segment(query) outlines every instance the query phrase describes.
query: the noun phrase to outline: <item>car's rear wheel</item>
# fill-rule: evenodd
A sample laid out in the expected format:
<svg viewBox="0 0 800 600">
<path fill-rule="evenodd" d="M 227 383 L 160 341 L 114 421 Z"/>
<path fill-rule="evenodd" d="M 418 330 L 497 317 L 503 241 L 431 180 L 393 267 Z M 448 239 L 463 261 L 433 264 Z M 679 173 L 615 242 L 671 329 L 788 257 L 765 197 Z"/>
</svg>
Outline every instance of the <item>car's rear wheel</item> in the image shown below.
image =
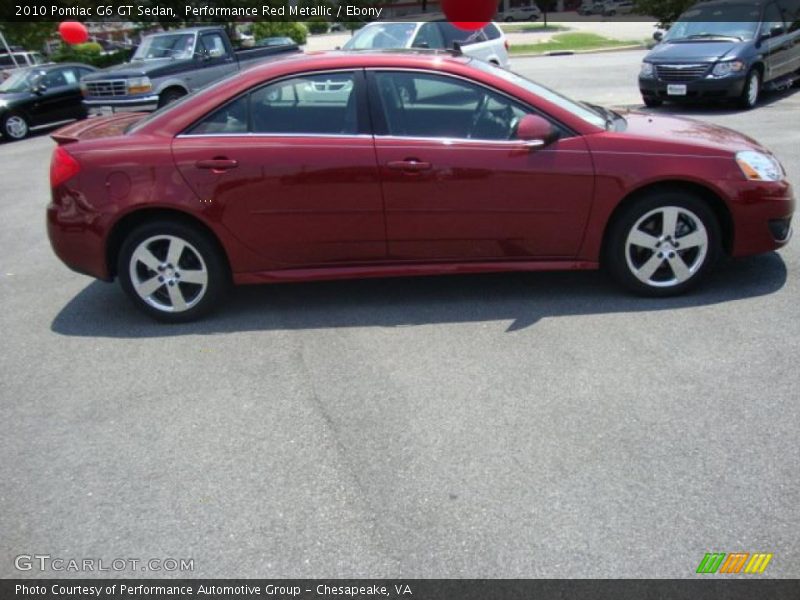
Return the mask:
<svg viewBox="0 0 800 600">
<path fill-rule="evenodd" d="M 12 140 L 20 140 L 26 138 L 30 131 L 29 125 L 24 116 L 14 113 L 8 115 L 3 119 L 2 126 L 3 135 Z"/>
<path fill-rule="evenodd" d="M 154 318 L 167 322 L 187 322 L 204 315 L 219 303 L 228 287 L 230 280 L 226 263 L 213 240 L 199 229 L 182 223 L 167 221 L 158 221 L 141 226 L 130 233 L 120 248 L 117 272 L 123 289 L 139 309 Z"/>
<path fill-rule="evenodd" d="M 679 191 L 666 191 L 648 195 L 633 202 L 612 222 L 607 240 L 605 258 L 608 268 L 617 281 L 636 293 L 653 296 L 667 296 L 679 294 L 700 283 L 708 274 L 719 256 L 721 244 L 720 226 L 713 212 L 704 200 L 692 194 Z"/>
<path fill-rule="evenodd" d="M 761 85 L 761 74 L 758 68 L 752 68 L 746 77 L 746 82 L 738 103 L 741 108 L 748 109 L 754 108 L 757 104 L 760 97 Z"/>
</svg>

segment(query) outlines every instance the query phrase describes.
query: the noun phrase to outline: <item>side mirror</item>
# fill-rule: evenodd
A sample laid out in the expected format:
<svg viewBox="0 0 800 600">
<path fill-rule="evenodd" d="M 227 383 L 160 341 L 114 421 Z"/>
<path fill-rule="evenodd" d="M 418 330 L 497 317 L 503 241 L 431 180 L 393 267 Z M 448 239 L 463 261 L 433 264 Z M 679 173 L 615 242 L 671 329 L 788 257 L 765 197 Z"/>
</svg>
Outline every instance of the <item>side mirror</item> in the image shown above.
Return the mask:
<svg viewBox="0 0 800 600">
<path fill-rule="evenodd" d="M 522 142 L 525 147 L 530 150 L 541 148 L 555 141 L 558 136 L 558 132 L 551 123 L 542 117 L 537 115 L 525 115 L 520 121 L 517 128 L 516 139 Z"/>
<path fill-rule="evenodd" d="M 39 95 L 43 94 L 47 90 L 47 86 L 42 83 L 37 83 L 32 86 L 31 91 L 36 94 Z"/>
<path fill-rule="evenodd" d="M 653 33 L 653 39 L 657 42 L 661 42 L 664 36 L 664 35 L 663 31 L 658 30 Z"/>
</svg>

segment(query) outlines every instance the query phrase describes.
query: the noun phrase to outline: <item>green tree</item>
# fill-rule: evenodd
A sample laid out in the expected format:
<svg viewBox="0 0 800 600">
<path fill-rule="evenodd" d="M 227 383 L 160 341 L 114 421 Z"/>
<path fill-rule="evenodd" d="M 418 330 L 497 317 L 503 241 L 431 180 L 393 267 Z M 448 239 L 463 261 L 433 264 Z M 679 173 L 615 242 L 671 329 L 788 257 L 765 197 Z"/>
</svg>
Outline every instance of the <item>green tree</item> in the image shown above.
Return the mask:
<svg viewBox="0 0 800 600">
<path fill-rule="evenodd" d="M 539 0 L 537 4 L 542 12 L 543 14 L 543 27 L 547 28 L 548 22 L 548 13 L 556 9 L 557 4 L 556 0 Z"/>
<path fill-rule="evenodd" d="M 257 41 L 264 38 L 287 36 L 291 38 L 298 44 L 305 44 L 307 39 L 308 29 L 303 23 L 291 21 L 259 21 L 253 25 L 253 34 Z"/>
<path fill-rule="evenodd" d="M 664 27 L 668 27 L 686 10 L 693 5 L 697 3 L 697 0 L 634 0 L 635 8 L 635 13 L 643 15 L 648 15 L 656 18 L 659 22 L 659 26 Z"/>
<path fill-rule="evenodd" d="M 0 22 L 0 28 L 9 45 L 15 45 L 20 46 L 27 50 L 36 51 L 40 51 L 47 40 L 56 35 L 57 31 L 57 23 L 53 22 L 40 22 Z M 3 47 L 0 51 L 6 51 Z"/>
</svg>

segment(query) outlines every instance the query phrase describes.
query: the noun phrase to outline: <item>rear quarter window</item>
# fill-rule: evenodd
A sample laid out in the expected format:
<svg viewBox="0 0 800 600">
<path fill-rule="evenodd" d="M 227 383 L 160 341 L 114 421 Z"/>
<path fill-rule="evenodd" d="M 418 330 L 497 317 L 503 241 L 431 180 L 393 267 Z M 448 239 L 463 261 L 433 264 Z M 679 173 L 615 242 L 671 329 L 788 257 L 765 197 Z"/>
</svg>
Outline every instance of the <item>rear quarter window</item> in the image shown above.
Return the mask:
<svg viewBox="0 0 800 600">
<path fill-rule="evenodd" d="M 445 48 L 453 48 L 453 44 L 457 43 L 462 46 L 488 41 L 484 29 L 472 31 L 466 31 L 458 28 L 447 22 L 439 22 L 439 28 L 445 43 Z"/>
<path fill-rule="evenodd" d="M 495 40 L 500 38 L 502 34 L 498 27 L 493 24 L 489 24 L 483 29 L 485 36 L 486 34 L 487 39 L 491 40 Z"/>
</svg>

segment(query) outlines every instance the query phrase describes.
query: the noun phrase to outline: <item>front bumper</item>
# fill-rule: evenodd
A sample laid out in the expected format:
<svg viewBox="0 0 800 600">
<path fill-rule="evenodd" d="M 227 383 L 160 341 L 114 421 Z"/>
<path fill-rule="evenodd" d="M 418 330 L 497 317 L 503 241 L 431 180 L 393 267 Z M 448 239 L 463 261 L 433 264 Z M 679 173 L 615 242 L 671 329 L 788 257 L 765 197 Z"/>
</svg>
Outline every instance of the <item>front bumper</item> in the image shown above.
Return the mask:
<svg viewBox="0 0 800 600">
<path fill-rule="evenodd" d="M 740 75 L 715 78 L 702 78 L 684 82 L 678 81 L 663 81 L 656 78 L 639 78 L 639 86 L 642 96 L 664 101 L 677 101 L 710 100 L 716 99 L 720 100 L 737 98 L 742 95 L 746 81 L 746 75 Z M 686 85 L 686 95 L 669 95 L 668 90 L 668 85 Z"/>
<path fill-rule="evenodd" d="M 791 221 L 795 207 L 795 200 L 792 187 L 787 181 L 775 182 L 758 182 L 748 181 L 745 185 L 728 182 L 719 182 L 724 192 L 731 200 L 729 205 L 734 226 L 731 254 L 735 257 L 753 255 L 773 251 L 786 245 L 792 237 Z"/>
<path fill-rule="evenodd" d="M 154 94 L 145 96 L 128 98 L 122 97 L 88 97 L 83 99 L 83 105 L 88 109 L 109 107 L 116 111 L 124 111 L 128 110 L 132 111 L 155 110 L 158 106 L 159 96 Z"/>
</svg>

